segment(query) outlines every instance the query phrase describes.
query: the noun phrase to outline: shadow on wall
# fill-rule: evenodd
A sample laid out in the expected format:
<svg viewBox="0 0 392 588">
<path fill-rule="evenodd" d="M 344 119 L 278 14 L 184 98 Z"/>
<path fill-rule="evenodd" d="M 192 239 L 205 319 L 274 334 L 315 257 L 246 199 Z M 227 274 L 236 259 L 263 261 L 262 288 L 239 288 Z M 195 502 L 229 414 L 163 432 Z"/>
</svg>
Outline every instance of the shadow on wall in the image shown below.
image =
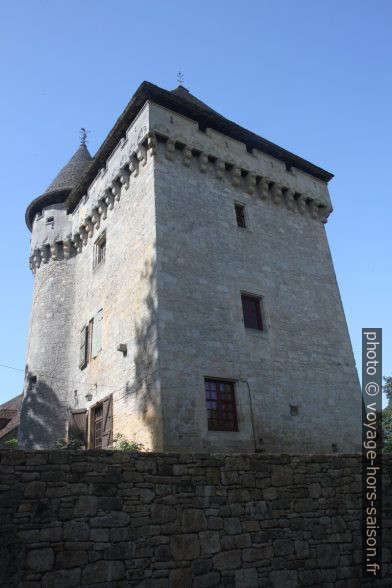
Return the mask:
<svg viewBox="0 0 392 588">
<path fill-rule="evenodd" d="M 136 350 L 134 358 L 134 379 L 126 383 L 126 392 L 134 397 L 138 412 L 145 426 L 149 430 L 151 442 L 151 449 L 158 449 L 160 444 L 159 432 L 161 428 L 160 420 L 160 393 L 157 352 L 157 346 L 158 342 L 156 280 L 156 265 L 154 261 L 150 260 L 145 262 L 143 270 L 140 275 L 140 281 L 147 285 L 147 293 L 142 302 L 142 313 L 143 319 L 135 322 L 135 340 Z"/>
<path fill-rule="evenodd" d="M 57 441 L 64 439 L 66 435 L 67 409 L 59 400 L 52 388 L 29 371 L 28 365 L 26 365 L 25 372 L 25 380 L 24 393 L 21 410 L 19 433 L 19 446 L 25 450 L 44 449 L 54 447 Z"/>
</svg>

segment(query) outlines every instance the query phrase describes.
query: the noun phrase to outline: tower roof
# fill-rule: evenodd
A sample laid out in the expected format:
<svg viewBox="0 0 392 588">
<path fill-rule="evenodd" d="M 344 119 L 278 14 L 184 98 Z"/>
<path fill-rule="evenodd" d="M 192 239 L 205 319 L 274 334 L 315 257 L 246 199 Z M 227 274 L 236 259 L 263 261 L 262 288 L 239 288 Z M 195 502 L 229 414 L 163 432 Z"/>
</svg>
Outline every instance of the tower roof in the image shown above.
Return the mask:
<svg viewBox="0 0 392 588">
<path fill-rule="evenodd" d="M 44 194 L 32 202 L 26 212 L 26 222 L 30 230 L 35 213 L 48 203 L 65 202 L 69 213 L 74 209 L 101 168 L 105 166 L 107 159 L 132 123 L 145 103 L 149 100 L 197 121 L 200 129 L 204 130 L 208 127 L 244 143 L 250 153 L 254 148 L 284 162 L 288 168 L 295 167 L 325 182 L 329 181 L 334 176 L 327 171 L 292 153 L 254 133 L 230 121 L 191 94 L 184 86 L 180 85 L 172 91 L 165 90 L 155 85 L 145 81 L 139 87 L 109 133 L 92 160 L 86 148 L 83 144 L 52 183 Z"/>
<path fill-rule="evenodd" d="M 70 193 L 77 185 L 91 163 L 92 158 L 84 142 L 79 147 L 74 154 L 53 180 L 44 193 L 34 200 L 28 207 L 26 211 L 26 224 L 31 229 L 33 219 L 36 213 L 42 210 L 42 208 L 48 205 L 64 202 Z"/>
<path fill-rule="evenodd" d="M 171 91 L 171 95 L 172 94 L 192 103 L 195 107 L 201 108 L 214 114 L 218 115 L 217 111 L 216 111 L 211 108 L 206 104 L 190 93 L 188 89 L 181 85 L 178 86 L 178 87 Z"/>
<path fill-rule="evenodd" d="M 85 144 L 81 144 L 80 146 L 68 162 L 61 170 L 48 187 L 45 192 L 46 194 L 60 190 L 70 190 L 74 188 L 88 166 L 91 162 L 92 158 Z"/>
<path fill-rule="evenodd" d="M 287 167 L 295 167 L 325 182 L 329 181 L 334 175 L 250 131 L 232 122 L 224 117 L 194 96 L 184 87 L 180 85 L 172 91 L 165 90 L 146 81 L 141 84 L 120 116 L 97 152 L 91 165 L 83 176 L 78 184 L 71 192 L 67 200 L 68 210 L 72 212 L 98 172 L 105 164 L 108 157 L 138 114 L 145 102 L 149 100 L 197 121 L 200 129 L 204 130 L 208 127 L 244 143 L 249 151 L 255 148 L 286 163 Z"/>
</svg>

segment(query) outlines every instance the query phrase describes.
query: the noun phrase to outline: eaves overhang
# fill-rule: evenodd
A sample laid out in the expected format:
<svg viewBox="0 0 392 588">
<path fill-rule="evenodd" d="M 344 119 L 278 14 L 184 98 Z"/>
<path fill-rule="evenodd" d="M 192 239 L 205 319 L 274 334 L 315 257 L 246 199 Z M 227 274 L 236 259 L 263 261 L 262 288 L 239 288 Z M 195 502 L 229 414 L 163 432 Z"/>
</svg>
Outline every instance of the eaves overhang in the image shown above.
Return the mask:
<svg viewBox="0 0 392 588">
<path fill-rule="evenodd" d="M 37 210 L 43 206 L 57 202 L 64 202 L 69 213 L 73 211 L 101 169 L 106 166 L 106 161 L 126 132 L 146 102 L 151 101 L 174 111 L 198 122 L 201 131 L 210 128 L 245 144 L 249 153 L 253 149 L 257 149 L 285 163 L 288 169 L 294 167 L 313 176 L 318 179 L 327 183 L 333 178 L 333 174 L 288 151 L 227 119 L 218 113 L 200 104 L 196 104 L 170 91 L 165 90 L 149 82 L 143 81 L 137 90 L 109 133 L 79 181 L 75 187 L 67 194 L 61 193 L 45 194 L 32 201 L 26 212 L 26 222 L 31 231 L 32 221 Z"/>
<path fill-rule="evenodd" d="M 39 196 L 32 201 L 29 205 L 26 210 L 25 217 L 26 224 L 30 231 L 32 230 L 32 226 L 35 215 L 40 212 L 46 207 L 55 204 L 64 203 L 66 199 L 70 192 L 69 188 L 62 190 L 57 190 L 50 192 L 45 193 Z"/>
<path fill-rule="evenodd" d="M 230 121 L 224 117 L 208 108 L 197 105 L 173 93 L 148 82 L 144 81 L 139 87 L 102 144 L 85 173 L 78 184 L 71 192 L 67 199 L 67 207 L 70 212 L 74 209 L 102 167 L 105 167 L 106 161 L 143 106 L 149 100 L 190 118 L 198 122 L 200 130 L 204 131 L 208 127 L 246 144 L 247 150 L 257 149 L 285 163 L 288 168 L 295 167 L 327 183 L 333 178 L 333 174 L 305 160 L 250 131 Z"/>
</svg>

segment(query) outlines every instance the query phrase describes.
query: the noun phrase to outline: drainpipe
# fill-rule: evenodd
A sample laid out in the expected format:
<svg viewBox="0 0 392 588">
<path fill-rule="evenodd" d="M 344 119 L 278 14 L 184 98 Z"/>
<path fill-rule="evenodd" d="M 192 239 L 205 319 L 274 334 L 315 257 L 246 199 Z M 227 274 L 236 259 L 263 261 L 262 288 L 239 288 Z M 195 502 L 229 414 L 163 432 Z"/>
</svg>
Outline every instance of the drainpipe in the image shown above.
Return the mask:
<svg viewBox="0 0 392 588">
<path fill-rule="evenodd" d="M 254 450 L 256 454 L 257 451 L 257 447 L 255 430 L 254 417 L 253 409 L 251 392 L 249 383 L 247 380 L 241 379 L 240 380 L 241 382 L 246 384 L 248 389 L 249 401 L 250 410 L 251 414 L 251 420 L 253 436 L 254 446 Z"/>
</svg>

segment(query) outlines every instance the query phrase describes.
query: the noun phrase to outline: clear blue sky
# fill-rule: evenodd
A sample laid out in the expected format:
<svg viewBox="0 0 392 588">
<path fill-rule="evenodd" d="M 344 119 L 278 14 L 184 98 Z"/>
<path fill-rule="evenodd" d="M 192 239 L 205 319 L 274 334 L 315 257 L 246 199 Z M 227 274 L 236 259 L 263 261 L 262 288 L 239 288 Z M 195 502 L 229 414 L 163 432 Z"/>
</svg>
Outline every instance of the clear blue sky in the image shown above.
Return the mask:
<svg viewBox="0 0 392 588">
<path fill-rule="evenodd" d="M 336 174 L 329 186 L 334 207 L 327 229 L 358 368 L 360 369 L 361 327 L 384 327 L 384 375 L 392 375 L 391 287 L 391 126 L 392 3 L 387 0 L 334 0 L 206 1 L 190 2 L 173 0 L 141 2 L 121 0 L 2 0 L 0 7 L 0 50 L 2 89 L 0 96 L 1 136 L 2 226 L 0 231 L 2 264 L 0 362 L 23 370 L 33 282 L 28 266 L 29 234 L 23 219 L 27 204 L 42 192 L 77 148 L 80 126 L 90 128 L 89 149 L 94 154 L 139 84 L 145 79 L 170 90 L 177 85 L 176 74 L 181 69 L 189 90 L 226 117 Z M 22 372 L 0 368 L 0 403 L 22 391 Z"/>
</svg>

